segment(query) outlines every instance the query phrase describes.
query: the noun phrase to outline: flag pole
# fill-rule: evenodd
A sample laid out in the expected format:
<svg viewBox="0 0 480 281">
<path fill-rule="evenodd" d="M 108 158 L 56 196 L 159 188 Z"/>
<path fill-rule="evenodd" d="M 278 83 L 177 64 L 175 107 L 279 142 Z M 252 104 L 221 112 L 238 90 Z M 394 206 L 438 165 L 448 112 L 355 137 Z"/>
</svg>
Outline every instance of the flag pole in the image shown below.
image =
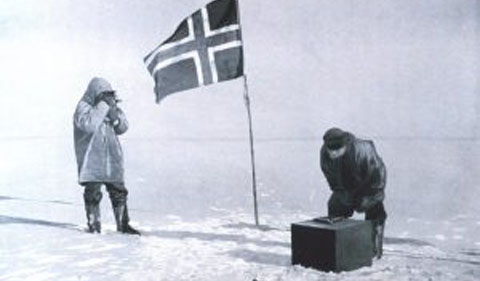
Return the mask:
<svg viewBox="0 0 480 281">
<path fill-rule="evenodd" d="M 250 153 L 251 158 L 252 176 L 252 187 L 254 203 L 254 209 L 255 223 L 258 227 L 259 223 L 258 213 L 257 194 L 256 177 L 255 160 L 255 156 L 253 136 L 252 121 L 251 110 L 250 105 L 250 101 L 248 89 L 247 77 L 248 76 L 244 75 L 244 101 L 247 109 L 249 128 Z"/>
<path fill-rule="evenodd" d="M 244 101 L 246 106 L 248 118 L 249 130 L 250 154 L 251 163 L 252 179 L 252 189 L 254 204 L 254 213 L 255 223 L 257 227 L 259 224 L 259 222 L 257 196 L 256 171 L 255 166 L 255 156 L 253 136 L 252 121 L 249 92 L 248 89 L 247 76 L 244 70 L 243 81 L 244 79 Z M 239 0 L 235 0 L 237 10 L 237 14 L 238 22 L 240 28 L 239 29 L 240 34 L 242 34 L 241 20 L 240 13 Z M 245 59 L 243 55 L 243 63 L 245 66 Z M 241 39 L 243 45 L 243 36 Z"/>
</svg>

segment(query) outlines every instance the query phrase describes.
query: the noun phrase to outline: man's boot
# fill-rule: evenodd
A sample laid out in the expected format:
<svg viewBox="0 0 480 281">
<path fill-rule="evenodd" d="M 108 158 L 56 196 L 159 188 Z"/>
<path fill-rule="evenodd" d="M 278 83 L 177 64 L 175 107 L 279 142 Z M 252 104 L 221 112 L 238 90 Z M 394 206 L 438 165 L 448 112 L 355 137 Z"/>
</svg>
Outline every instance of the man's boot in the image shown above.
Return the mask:
<svg viewBox="0 0 480 281">
<path fill-rule="evenodd" d="M 100 207 L 99 205 L 102 198 L 102 194 L 100 190 L 100 185 L 96 184 L 89 184 L 85 186 L 84 195 L 84 201 L 87 220 L 88 232 L 92 233 L 96 232 L 99 233 L 101 232 L 100 213 Z"/>
<path fill-rule="evenodd" d="M 374 225 L 373 231 L 374 237 L 373 241 L 374 243 L 374 256 L 377 258 L 375 259 L 379 259 L 382 257 L 383 253 L 383 244 L 384 232 L 384 228 L 385 224 L 377 224 L 379 225 Z"/>
<path fill-rule="evenodd" d="M 99 205 L 97 203 L 96 205 L 90 204 L 86 204 L 86 207 L 85 205 L 87 220 L 88 232 L 92 233 L 97 232 L 97 233 L 101 233 L 100 211 Z"/>
<path fill-rule="evenodd" d="M 140 235 L 140 232 L 129 225 L 129 221 L 128 210 L 127 206 L 125 202 L 122 202 L 113 207 L 114 213 L 115 218 L 117 227 L 117 231 L 122 233 Z"/>
</svg>

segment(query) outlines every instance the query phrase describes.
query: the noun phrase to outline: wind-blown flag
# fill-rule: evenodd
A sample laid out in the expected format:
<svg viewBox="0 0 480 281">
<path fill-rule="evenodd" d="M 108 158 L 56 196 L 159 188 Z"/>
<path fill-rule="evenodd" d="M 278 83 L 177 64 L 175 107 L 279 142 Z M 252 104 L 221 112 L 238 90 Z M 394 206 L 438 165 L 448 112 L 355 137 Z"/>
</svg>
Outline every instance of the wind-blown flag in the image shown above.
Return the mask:
<svg viewBox="0 0 480 281">
<path fill-rule="evenodd" d="M 143 59 L 155 82 L 155 91 L 158 102 L 169 94 L 193 88 L 236 78 L 243 75 L 243 54 L 241 32 L 237 7 L 237 0 L 217 0 L 211 2 L 182 21 L 172 35 Z"/>
</svg>

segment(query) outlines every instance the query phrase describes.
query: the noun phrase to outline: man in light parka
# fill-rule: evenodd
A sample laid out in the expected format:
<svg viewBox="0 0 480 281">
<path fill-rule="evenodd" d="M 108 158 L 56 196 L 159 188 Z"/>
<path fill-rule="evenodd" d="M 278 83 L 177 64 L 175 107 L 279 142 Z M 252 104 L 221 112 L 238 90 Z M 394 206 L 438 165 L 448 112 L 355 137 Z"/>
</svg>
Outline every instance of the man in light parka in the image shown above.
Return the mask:
<svg viewBox="0 0 480 281">
<path fill-rule="evenodd" d="M 88 232 L 101 232 L 100 210 L 99 205 L 102 198 L 101 186 L 105 185 L 110 197 L 118 232 L 130 234 L 141 234 L 129 225 L 129 218 L 127 204 L 128 191 L 124 183 L 123 153 L 117 136 L 126 132 L 128 128 L 128 122 L 124 113 L 118 106 L 116 96 L 109 82 L 102 78 L 96 78 L 91 80 L 85 93 L 77 105 L 74 115 L 74 140 L 78 171 L 78 181 L 84 188 L 84 200 L 87 219 Z"/>
</svg>

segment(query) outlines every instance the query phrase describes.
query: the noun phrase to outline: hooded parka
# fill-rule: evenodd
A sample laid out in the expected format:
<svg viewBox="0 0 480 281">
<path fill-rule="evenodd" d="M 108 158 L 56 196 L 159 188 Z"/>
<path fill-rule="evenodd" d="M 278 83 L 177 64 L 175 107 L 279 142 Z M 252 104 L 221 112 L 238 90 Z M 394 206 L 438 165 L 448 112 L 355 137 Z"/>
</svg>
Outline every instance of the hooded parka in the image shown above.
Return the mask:
<svg viewBox="0 0 480 281">
<path fill-rule="evenodd" d="M 87 90 L 78 104 L 73 118 L 74 128 L 74 141 L 78 170 L 78 180 L 80 184 L 88 182 L 112 182 L 119 183 L 124 182 L 123 153 L 117 136 L 126 132 L 128 128 L 128 122 L 123 112 L 118 107 L 119 116 L 118 123 L 114 126 L 112 121 L 107 117 L 110 107 L 105 101 L 101 101 L 95 104 L 95 99 L 100 93 L 113 90 L 109 82 L 102 78 L 93 78 L 89 84 Z"/>
</svg>

